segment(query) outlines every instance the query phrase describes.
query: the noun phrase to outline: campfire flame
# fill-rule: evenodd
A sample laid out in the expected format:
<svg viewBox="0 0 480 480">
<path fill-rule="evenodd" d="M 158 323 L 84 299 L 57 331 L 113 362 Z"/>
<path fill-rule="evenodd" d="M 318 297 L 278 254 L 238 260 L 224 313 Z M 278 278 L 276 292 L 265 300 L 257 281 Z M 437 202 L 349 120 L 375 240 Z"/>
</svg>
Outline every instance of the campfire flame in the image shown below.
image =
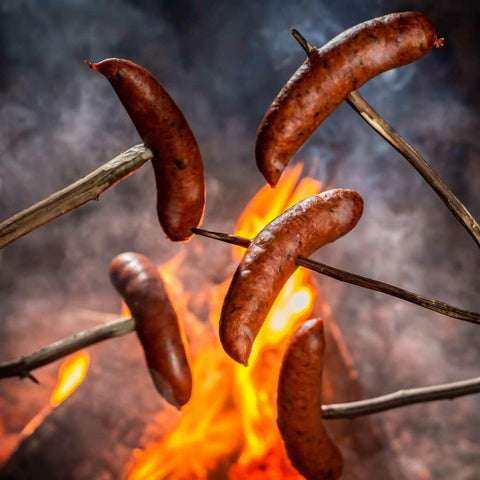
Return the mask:
<svg viewBox="0 0 480 480">
<path fill-rule="evenodd" d="M 279 369 L 286 342 L 293 328 L 310 316 L 313 308 L 314 291 L 308 270 L 297 270 L 282 290 L 256 340 L 247 368 L 236 363 L 225 354 L 217 338 L 220 311 L 229 281 L 207 290 L 210 315 L 209 324 L 195 319 L 188 310 L 185 293 L 174 275 L 171 262 L 169 266 L 160 270 L 179 316 L 188 326 L 193 382 L 192 397 L 179 414 L 168 406 L 159 413 L 159 424 L 175 422 L 170 432 L 144 450 L 135 449 L 128 475 L 128 480 L 164 479 L 175 480 L 204 479 L 214 470 L 222 478 L 251 478 L 255 469 L 260 472 L 267 464 L 270 471 L 268 478 L 301 478 L 291 466 L 286 457 L 276 424 L 276 391 Z M 239 219 L 235 234 L 252 238 L 268 223 L 292 205 L 321 190 L 321 183 L 310 178 L 300 180 L 302 164 L 286 171 L 275 190 L 266 185 L 253 198 Z M 238 262 L 245 250 L 234 246 L 231 253 Z"/>
</svg>

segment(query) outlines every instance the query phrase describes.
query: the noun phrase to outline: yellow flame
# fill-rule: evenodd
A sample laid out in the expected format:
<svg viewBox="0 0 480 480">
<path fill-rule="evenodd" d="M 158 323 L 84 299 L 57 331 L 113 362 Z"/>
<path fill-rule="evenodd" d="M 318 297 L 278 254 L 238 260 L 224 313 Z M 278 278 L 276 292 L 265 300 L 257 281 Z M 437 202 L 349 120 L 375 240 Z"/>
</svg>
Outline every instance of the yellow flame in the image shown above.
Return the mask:
<svg viewBox="0 0 480 480">
<path fill-rule="evenodd" d="M 53 406 L 58 406 L 75 391 L 85 378 L 89 365 L 90 357 L 87 351 L 80 351 L 63 362 L 59 370 L 58 379 L 57 384 L 50 398 L 50 404 Z"/>
</svg>

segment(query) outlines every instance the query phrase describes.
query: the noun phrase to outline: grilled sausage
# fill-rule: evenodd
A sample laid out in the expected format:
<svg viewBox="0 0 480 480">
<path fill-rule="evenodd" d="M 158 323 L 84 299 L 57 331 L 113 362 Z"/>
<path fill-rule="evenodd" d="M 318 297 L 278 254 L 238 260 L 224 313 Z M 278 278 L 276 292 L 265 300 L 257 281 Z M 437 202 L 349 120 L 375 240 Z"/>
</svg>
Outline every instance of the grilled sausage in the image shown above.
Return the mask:
<svg viewBox="0 0 480 480">
<path fill-rule="evenodd" d="M 205 187 L 202 158 L 198 146 L 191 130 L 181 111 L 159 82 L 145 69 L 127 60 L 111 58 L 95 64 L 86 62 L 91 68 L 101 73 L 108 79 L 128 113 L 145 145 L 152 150 L 154 156 L 152 160 L 157 188 L 157 212 L 159 221 L 167 236 L 174 241 L 184 241 L 192 236 L 191 229 L 199 225 L 203 216 L 205 201 Z"/>
<path fill-rule="evenodd" d="M 353 190 L 333 189 L 307 198 L 293 206 L 266 226 L 250 244 L 234 275 L 222 307 L 220 322 L 220 339 L 227 354 L 240 363 L 246 366 L 253 342 L 277 296 L 283 286 L 296 269 L 295 258 L 299 255 L 308 256 L 323 245 L 334 241 L 348 232 L 356 225 L 362 213 L 363 201 L 360 195 Z"/>
<path fill-rule="evenodd" d="M 322 419 L 322 375 L 325 343 L 322 319 L 317 318 L 305 322 L 290 338 L 282 363 L 279 378 L 277 394 L 277 423 L 292 465 L 308 480 L 333 480 L 340 477 L 343 466 L 343 461 L 341 453 L 329 437 L 323 426 Z"/>
<path fill-rule="evenodd" d="M 271 186 L 276 185 L 286 164 L 324 119 L 338 107 L 350 92 L 358 88 L 373 77 L 385 71 L 411 63 L 423 57 L 435 46 L 443 46 L 443 40 L 437 38 L 434 26 L 428 18 L 417 12 L 401 12 L 373 19 L 348 29 L 320 48 L 311 48 L 308 58 L 293 75 L 279 93 L 269 108 L 258 129 L 255 151 L 258 168 Z"/>
<path fill-rule="evenodd" d="M 110 277 L 113 284 L 122 296 L 136 321 L 136 330 L 144 351 L 148 367 L 155 386 L 159 393 L 170 403 L 178 408 L 186 403 L 190 398 L 192 386 L 192 378 L 183 341 L 181 329 L 174 309 L 170 301 L 164 285 L 156 267 L 144 256 L 137 253 L 127 252 L 114 257 L 110 266 Z"/>
</svg>

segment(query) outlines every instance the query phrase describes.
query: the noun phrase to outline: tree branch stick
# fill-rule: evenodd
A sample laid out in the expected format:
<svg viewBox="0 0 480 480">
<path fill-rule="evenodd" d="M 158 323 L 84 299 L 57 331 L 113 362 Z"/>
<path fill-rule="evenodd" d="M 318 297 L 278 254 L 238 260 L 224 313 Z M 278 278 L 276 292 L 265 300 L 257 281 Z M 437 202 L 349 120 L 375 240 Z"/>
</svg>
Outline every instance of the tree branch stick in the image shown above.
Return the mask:
<svg viewBox="0 0 480 480">
<path fill-rule="evenodd" d="M 135 330 L 135 320 L 132 318 L 122 318 L 110 321 L 82 331 L 72 336 L 64 338 L 45 347 L 38 351 L 14 361 L 6 362 L 0 364 L 0 379 L 9 377 L 32 378 L 30 372 L 35 369 L 55 361 L 74 352 L 101 341 L 127 334 Z"/>
<path fill-rule="evenodd" d="M 401 299 L 447 316 L 457 319 L 476 324 L 480 324 L 480 314 L 475 312 L 455 307 L 440 301 L 419 295 L 389 284 L 335 268 L 299 255 L 296 259 L 296 264 L 338 280 L 372 290 L 384 293 Z M 196 234 L 200 235 L 243 247 L 247 248 L 250 244 L 250 240 L 239 236 L 217 232 L 213 232 L 197 228 L 191 230 Z"/>
<path fill-rule="evenodd" d="M 401 407 L 412 404 L 440 400 L 451 399 L 462 396 L 480 392 L 480 377 L 471 379 L 426 387 L 422 387 L 398 391 L 393 393 L 382 396 L 359 401 L 339 404 L 322 405 L 322 415 L 324 419 L 354 418 L 360 416 L 367 415 Z"/>
<path fill-rule="evenodd" d="M 443 180 L 430 166 L 417 150 L 411 145 L 397 132 L 362 98 L 358 92 L 354 91 L 347 96 L 346 101 L 371 127 L 389 143 L 410 163 L 431 187 L 474 240 L 480 247 L 480 226 L 472 215 L 465 206 L 454 194 Z"/>
<path fill-rule="evenodd" d="M 153 155 L 151 151 L 143 145 L 139 144 L 127 150 L 81 179 L 0 223 L 0 249 L 37 228 L 91 200 L 96 200 L 104 191 L 130 175 L 151 159 Z"/>
<path fill-rule="evenodd" d="M 431 187 L 479 246 L 480 246 L 480 226 L 472 215 L 465 206 L 453 193 L 448 186 L 443 180 L 430 166 L 427 162 L 414 147 L 410 144 L 390 125 L 362 98 L 358 92 L 354 91 L 347 96 L 346 101 L 360 117 L 400 153 L 417 171 Z M 295 28 L 290 31 L 294 37 L 309 57 L 315 48 L 310 44 Z"/>
</svg>

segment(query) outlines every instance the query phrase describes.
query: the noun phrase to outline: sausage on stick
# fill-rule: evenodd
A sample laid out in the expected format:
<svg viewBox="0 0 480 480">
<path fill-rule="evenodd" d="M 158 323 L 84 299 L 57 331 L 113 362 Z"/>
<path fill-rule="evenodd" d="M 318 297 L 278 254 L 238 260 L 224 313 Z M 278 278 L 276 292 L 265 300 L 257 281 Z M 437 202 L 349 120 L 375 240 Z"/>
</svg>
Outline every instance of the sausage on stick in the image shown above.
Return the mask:
<svg viewBox="0 0 480 480">
<path fill-rule="evenodd" d="M 205 185 L 202 158 L 194 136 L 183 114 L 170 96 L 152 74 L 142 67 L 128 60 L 113 58 L 96 63 L 86 62 L 89 67 L 101 73 L 108 79 L 128 113 L 145 145 L 153 152 L 152 164 L 154 169 L 157 191 L 157 212 L 160 223 L 166 234 L 172 241 L 187 241 L 192 235 L 191 228 L 197 227 L 201 222 L 203 216 L 205 201 Z"/>
<path fill-rule="evenodd" d="M 325 430 L 322 419 L 322 377 L 325 340 L 322 320 L 317 318 L 305 322 L 290 338 L 282 363 L 279 378 L 277 394 L 277 423 L 292 465 L 308 480 L 334 480 L 340 477 L 343 466 L 342 455 Z"/>
<path fill-rule="evenodd" d="M 145 256 L 130 251 L 117 256 L 112 260 L 110 268 L 110 277 L 113 284 L 122 296 L 136 321 L 136 330 L 144 351 L 148 367 L 155 386 L 159 393 L 170 403 L 178 408 L 186 403 L 190 398 L 192 386 L 192 378 L 183 339 L 181 328 L 175 311 L 170 301 L 164 285 L 156 266 L 151 263 Z"/>
<path fill-rule="evenodd" d="M 349 93 L 356 89 L 378 74 L 413 62 L 425 56 L 434 46 L 438 47 L 443 45 L 443 39 L 438 39 L 432 22 L 423 14 L 416 12 L 403 12 L 388 15 L 370 20 L 355 26 L 342 33 L 320 48 L 313 47 L 309 50 L 308 57 L 280 91 L 269 108 L 258 129 L 255 151 L 258 168 L 271 186 L 276 185 L 287 163 L 313 132 L 345 99 Z"/>
<path fill-rule="evenodd" d="M 298 255 L 308 256 L 321 247 L 336 240 L 350 231 L 357 223 L 363 211 L 363 200 L 356 191 L 344 189 L 334 189 L 306 198 L 283 213 L 264 228 L 250 244 L 234 275 L 223 304 L 220 321 L 220 339 L 227 354 L 240 363 L 247 365 L 253 342 L 282 287 L 297 268 L 295 260 Z"/>
</svg>

